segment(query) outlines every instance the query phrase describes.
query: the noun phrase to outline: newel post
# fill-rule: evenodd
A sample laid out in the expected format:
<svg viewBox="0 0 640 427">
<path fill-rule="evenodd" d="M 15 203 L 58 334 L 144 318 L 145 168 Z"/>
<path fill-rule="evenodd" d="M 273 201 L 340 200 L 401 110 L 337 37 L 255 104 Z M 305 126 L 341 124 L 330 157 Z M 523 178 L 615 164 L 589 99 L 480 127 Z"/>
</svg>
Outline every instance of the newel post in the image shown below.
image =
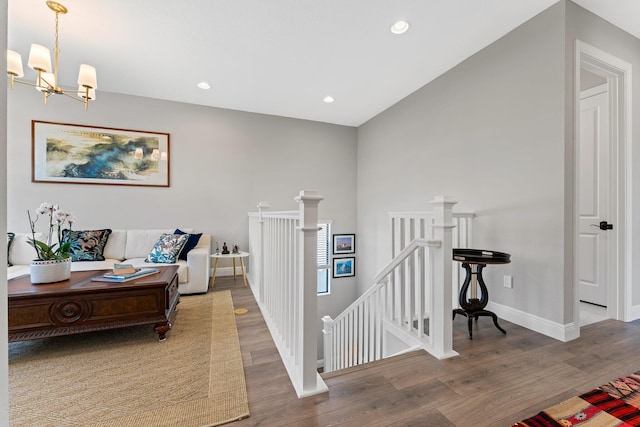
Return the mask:
<svg viewBox="0 0 640 427">
<path fill-rule="evenodd" d="M 435 240 L 441 241 L 440 248 L 432 248 L 434 252 L 433 277 L 433 313 L 434 331 L 433 344 L 437 357 L 442 358 L 452 357 L 458 354 L 452 348 L 452 313 L 453 309 L 452 296 L 452 229 L 456 226 L 453 222 L 452 208 L 457 202 L 446 196 L 436 196 L 431 202 L 434 212 L 434 221 L 433 228 Z"/>
<path fill-rule="evenodd" d="M 258 281 L 258 297 L 260 301 L 263 301 L 264 295 L 264 283 L 265 279 L 264 274 L 265 241 L 264 236 L 264 225 L 263 210 L 270 208 L 270 204 L 267 202 L 259 202 L 257 206 L 259 214 L 258 224 L 259 230 L 259 237 L 260 241 L 258 247 L 259 247 L 258 270 L 258 274 L 255 276 Z"/>
<path fill-rule="evenodd" d="M 298 330 L 297 345 L 299 350 L 297 361 L 299 363 L 301 383 L 297 392 L 298 396 L 302 397 L 318 393 L 320 388 L 326 388 L 317 372 L 317 349 L 318 321 L 317 294 L 317 246 L 318 220 L 318 204 L 323 198 L 317 191 L 307 190 L 302 190 L 295 199 L 299 204 L 300 221 L 299 268 L 299 284 L 302 288 L 299 293 L 300 299 L 298 304 L 300 308 L 301 326 Z"/>
</svg>

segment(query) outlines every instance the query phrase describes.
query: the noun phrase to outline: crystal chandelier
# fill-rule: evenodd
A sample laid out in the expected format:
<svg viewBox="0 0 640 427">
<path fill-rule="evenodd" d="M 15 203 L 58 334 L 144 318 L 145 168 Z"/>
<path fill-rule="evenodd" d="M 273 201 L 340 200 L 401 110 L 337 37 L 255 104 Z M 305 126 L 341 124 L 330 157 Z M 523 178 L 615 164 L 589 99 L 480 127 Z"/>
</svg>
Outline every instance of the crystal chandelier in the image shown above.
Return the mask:
<svg viewBox="0 0 640 427">
<path fill-rule="evenodd" d="M 21 54 L 12 50 L 7 50 L 7 71 L 10 81 L 11 89 L 15 88 L 13 83 L 18 83 L 33 86 L 38 90 L 44 93 L 44 99 L 45 105 L 49 96 L 53 94 L 64 95 L 84 103 L 86 112 L 88 108 L 88 101 L 96 99 L 95 91 L 97 87 L 96 71 L 94 67 L 86 64 L 81 64 L 78 77 L 78 89 L 62 89 L 58 84 L 59 43 L 58 36 L 58 19 L 60 14 L 66 14 L 68 11 L 66 7 L 54 1 L 46 1 L 47 6 L 55 13 L 55 33 L 54 66 L 52 71 L 50 52 L 48 48 L 35 44 L 31 45 L 28 63 L 29 67 L 38 72 L 36 83 L 16 79 L 24 76 Z"/>
</svg>

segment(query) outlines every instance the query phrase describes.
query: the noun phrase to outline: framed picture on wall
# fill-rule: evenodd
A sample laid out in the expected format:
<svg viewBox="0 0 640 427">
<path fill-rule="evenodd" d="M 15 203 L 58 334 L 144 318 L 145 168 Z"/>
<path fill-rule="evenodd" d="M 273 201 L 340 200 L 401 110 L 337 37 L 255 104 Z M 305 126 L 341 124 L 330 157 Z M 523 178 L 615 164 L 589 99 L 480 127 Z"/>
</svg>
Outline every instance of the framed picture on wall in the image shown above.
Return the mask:
<svg viewBox="0 0 640 427">
<path fill-rule="evenodd" d="M 355 234 L 333 234 L 333 254 L 351 254 L 355 253 Z"/>
<path fill-rule="evenodd" d="M 170 183 L 169 150 L 169 134 L 165 133 L 47 122 L 33 120 L 32 125 L 32 182 L 144 186 L 169 187 Z"/>
<path fill-rule="evenodd" d="M 341 258 L 333 258 L 333 278 L 350 277 L 355 276 L 355 257 L 343 257 Z"/>
</svg>

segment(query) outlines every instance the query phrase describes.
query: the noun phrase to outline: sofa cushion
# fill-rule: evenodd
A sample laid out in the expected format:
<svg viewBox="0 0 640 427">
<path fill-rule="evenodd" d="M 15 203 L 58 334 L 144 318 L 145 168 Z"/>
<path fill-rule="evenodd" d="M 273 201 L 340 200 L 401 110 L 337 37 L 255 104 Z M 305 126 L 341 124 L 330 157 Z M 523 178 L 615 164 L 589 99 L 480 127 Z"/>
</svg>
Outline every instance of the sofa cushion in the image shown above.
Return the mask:
<svg viewBox="0 0 640 427">
<path fill-rule="evenodd" d="M 70 244 L 71 257 L 72 261 L 105 261 L 104 250 L 112 230 L 110 229 L 103 229 L 99 230 L 93 230 L 75 231 L 63 230 L 63 240 L 69 240 Z"/>
<path fill-rule="evenodd" d="M 146 258 L 151 250 L 157 242 L 160 237 L 163 233 L 172 233 L 173 229 L 169 230 L 153 229 L 145 230 L 147 229 L 133 229 L 126 231 L 126 246 L 124 259 L 139 258 Z"/>
<path fill-rule="evenodd" d="M 169 233 L 163 233 L 158 240 L 148 255 L 146 261 L 152 263 L 175 263 L 178 257 L 188 240 L 190 234 L 183 234 L 181 235 Z"/>
<path fill-rule="evenodd" d="M 7 266 L 10 267 L 13 265 L 10 261 L 9 258 L 9 252 L 11 244 L 15 236 L 15 233 L 8 232 L 7 235 L 8 242 L 7 259 Z"/>
<path fill-rule="evenodd" d="M 9 260 L 14 265 L 30 265 L 33 260 L 37 258 L 37 254 L 33 246 L 28 241 L 31 237 L 31 233 L 16 233 L 9 250 Z M 44 232 L 38 232 L 34 234 L 36 240 L 44 241 L 46 237 Z"/>
<path fill-rule="evenodd" d="M 178 259 L 187 261 L 187 255 L 189 251 L 196 247 L 203 233 L 187 233 L 179 229 L 175 229 L 174 233 L 179 235 L 184 234 L 189 234 L 188 240 L 184 247 L 180 253 Z"/>
<path fill-rule="evenodd" d="M 104 250 L 104 257 L 107 259 L 114 259 L 121 260 L 125 259 L 125 251 L 127 235 L 127 231 L 120 229 L 113 229 L 110 235 Z"/>
</svg>

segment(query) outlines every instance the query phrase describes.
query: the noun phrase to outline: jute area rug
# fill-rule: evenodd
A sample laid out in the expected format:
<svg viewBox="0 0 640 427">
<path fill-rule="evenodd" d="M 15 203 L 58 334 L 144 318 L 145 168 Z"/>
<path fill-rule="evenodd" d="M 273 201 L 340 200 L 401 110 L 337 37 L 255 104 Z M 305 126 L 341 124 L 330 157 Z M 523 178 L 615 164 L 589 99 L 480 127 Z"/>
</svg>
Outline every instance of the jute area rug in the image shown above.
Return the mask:
<svg viewBox="0 0 640 427">
<path fill-rule="evenodd" d="M 174 324 L 165 342 L 159 342 L 151 325 L 9 344 L 10 426 L 115 426 L 130 427 L 167 426 L 194 427 L 215 426 L 249 416 L 244 373 L 230 291 L 182 297 Z"/>
</svg>

